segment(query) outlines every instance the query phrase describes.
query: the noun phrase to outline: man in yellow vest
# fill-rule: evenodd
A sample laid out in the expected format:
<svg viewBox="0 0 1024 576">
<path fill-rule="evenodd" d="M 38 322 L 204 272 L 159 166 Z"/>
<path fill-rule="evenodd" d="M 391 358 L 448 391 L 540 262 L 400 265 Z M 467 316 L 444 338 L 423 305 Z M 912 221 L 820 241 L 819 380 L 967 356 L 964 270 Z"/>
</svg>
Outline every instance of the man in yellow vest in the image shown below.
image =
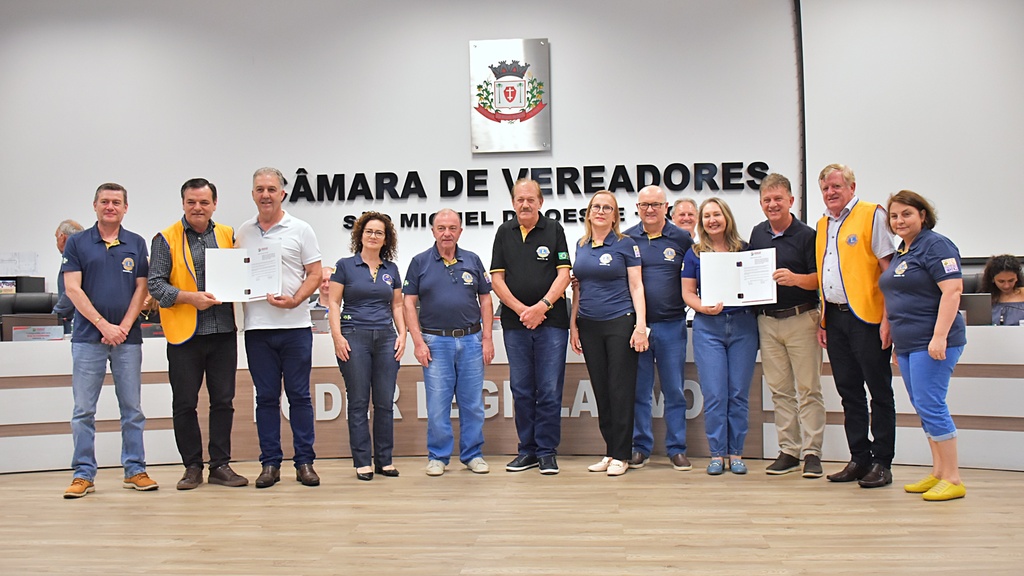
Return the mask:
<svg viewBox="0 0 1024 576">
<path fill-rule="evenodd" d="M 234 315 L 231 303 L 222 303 L 205 290 L 206 248 L 233 248 L 234 234 L 232 228 L 211 220 L 217 204 L 217 192 L 214 184 L 202 178 L 188 180 L 181 188 L 184 217 L 153 237 L 148 282 L 151 295 L 161 305 L 161 322 L 167 341 L 168 374 L 172 390 L 173 425 L 177 446 L 186 470 L 176 487 L 179 491 L 197 488 L 203 481 L 203 454 L 202 437 L 197 414 L 198 396 L 205 375 L 210 402 L 209 419 L 209 483 L 235 487 L 248 485 L 248 480 L 234 472 L 229 465 L 237 357 L 237 341 Z"/>
<path fill-rule="evenodd" d="M 817 224 L 816 241 L 816 260 L 818 264 L 818 283 L 823 309 L 818 336 L 819 343 L 827 352 L 837 390 L 842 398 L 845 430 L 851 455 L 850 461 L 842 471 L 828 476 L 831 482 L 850 482 L 856 480 L 866 489 L 892 484 L 891 465 L 894 456 L 896 424 L 891 365 L 891 342 L 883 297 L 878 286 L 878 278 L 887 267 L 895 250 L 887 228 L 885 210 L 878 205 L 862 201 L 855 195 L 856 184 L 853 170 L 841 164 L 830 164 L 819 174 L 819 184 L 827 210 Z M 869 408 L 865 385 L 871 397 Z"/>
</svg>

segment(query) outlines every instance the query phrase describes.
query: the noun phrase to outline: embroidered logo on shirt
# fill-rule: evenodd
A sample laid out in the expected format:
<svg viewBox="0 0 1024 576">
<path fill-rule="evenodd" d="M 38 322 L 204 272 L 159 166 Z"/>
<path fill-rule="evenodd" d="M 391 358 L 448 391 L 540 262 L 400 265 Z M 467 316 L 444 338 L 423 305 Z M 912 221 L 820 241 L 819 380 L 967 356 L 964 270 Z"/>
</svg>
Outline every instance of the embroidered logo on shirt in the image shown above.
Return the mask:
<svg viewBox="0 0 1024 576">
<path fill-rule="evenodd" d="M 599 261 L 600 265 L 605 266 L 609 266 L 613 258 L 611 254 L 606 253 L 599 256 Z"/>
<path fill-rule="evenodd" d="M 633 248 L 634 254 L 636 258 L 640 258 L 640 251 L 638 246 L 634 245 Z"/>
<path fill-rule="evenodd" d="M 959 271 L 959 267 L 957 263 L 955 258 L 948 258 L 941 261 L 943 268 L 946 273 L 950 273 Z"/>
<path fill-rule="evenodd" d="M 545 246 L 540 246 L 535 250 L 539 260 L 547 260 L 550 255 L 550 249 Z"/>
<path fill-rule="evenodd" d="M 135 266 L 134 259 L 130 257 L 126 257 L 122 262 L 123 272 L 132 272 Z"/>
<path fill-rule="evenodd" d="M 557 256 L 559 260 L 568 260 L 569 258 L 568 252 L 559 252 Z"/>
<path fill-rule="evenodd" d="M 667 261 L 673 261 L 676 255 L 676 251 L 672 248 L 667 248 L 663 251 L 664 259 Z"/>
<path fill-rule="evenodd" d="M 894 271 L 894 277 L 902 277 L 906 271 L 908 267 L 907 261 L 901 261 L 896 267 Z"/>
<path fill-rule="evenodd" d="M 850 234 L 846 239 L 846 243 L 851 246 L 853 246 L 857 244 L 858 240 L 858 236 L 855 234 Z"/>
<path fill-rule="evenodd" d="M 462 278 L 465 286 L 466 285 L 472 285 L 473 283 L 473 278 L 472 274 L 467 271 L 462 273 Z"/>
<path fill-rule="evenodd" d="M 382 281 L 386 284 L 390 286 L 394 285 L 393 284 L 393 278 L 388 274 L 386 273 L 382 275 Z"/>
</svg>

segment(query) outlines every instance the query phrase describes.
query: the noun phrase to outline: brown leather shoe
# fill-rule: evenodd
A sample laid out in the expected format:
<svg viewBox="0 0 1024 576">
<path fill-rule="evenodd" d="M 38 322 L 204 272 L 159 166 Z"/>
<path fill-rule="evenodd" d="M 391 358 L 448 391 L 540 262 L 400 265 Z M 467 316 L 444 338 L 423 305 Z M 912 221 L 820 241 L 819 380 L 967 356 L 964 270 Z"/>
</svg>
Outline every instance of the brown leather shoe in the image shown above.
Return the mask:
<svg viewBox="0 0 1024 576">
<path fill-rule="evenodd" d="M 645 467 L 649 459 L 649 455 L 643 453 L 639 451 L 633 451 L 631 459 L 627 463 L 628 467 L 633 469 L 637 469 Z"/>
<path fill-rule="evenodd" d="M 296 480 L 301 482 L 304 486 L 319 486 L 320 482 L 320 478 L 315 472 L 311 463 L 306 464 L 301 464 L 296 467 Z"/>
<path fill-rule="evenodd" d="M 828 475 L 827 479 L 832 482 L 850 482 L 864 478 L 869 471 L 868 467 L 859 464 L 853 461 L 850 461 L 843 470 L 835 474 Z"/>
<path fill-rule="evenodd" d="M 234 472 L 227 463 L 209 471 L 209 476 L 208 480 L 210 484 L 215 484 L 232 487 L 242 487 L 248 485 L 248 479 Z"/>
<path fill-rule="evenodd" d="M 264 465 L 260 474 L 256 480 L 255 483 L 256 488 L 265 488 L 270 487 L 280 481 L 280 467 L 269 465 Z"/>
<path fill-rule="evenodd" d="M 670 460 L 673 466 L 673 469 L 679 471 L 688 471 L 692 469 L 692 465 L 686 456 L 687 455 L 679 453 L 681 454 L 676 454 L 670 457 Z"/>
<path fill-rule="evenodd" d="M 881 487 L 892 484 L 893 480 L 891 470 L 879 463 L 875 463 L 871 467 L 867 474 L 857 483 L 863 488 L 874 488 Z"/>
<path fill-rule="evenodd" d="M 202 468 L 201 466 L 192 465 L 187 467 L 181 479 L 177 482 L 176 487 L 177 490 L 191 490 L 196 488 L 203 483 Z"/>
</svg>

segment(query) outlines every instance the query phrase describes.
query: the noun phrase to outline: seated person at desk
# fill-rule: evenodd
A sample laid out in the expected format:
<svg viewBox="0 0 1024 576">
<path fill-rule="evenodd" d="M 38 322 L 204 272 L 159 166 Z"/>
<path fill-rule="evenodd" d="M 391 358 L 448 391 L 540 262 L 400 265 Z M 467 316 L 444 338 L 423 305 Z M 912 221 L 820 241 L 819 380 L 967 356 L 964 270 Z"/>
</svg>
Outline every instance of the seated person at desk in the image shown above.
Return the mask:
<svg viewBox="0 0 1024 576">
<path fill-rule="evenodd" d="M 992 296 L 992 325 L 1020 326 L 1024 320 L 1024 274 L 1022 274 L 1021 262 L 1013 255 L 1005 254 L 991 257 L 986 264 L 983 275 L 982 284 L 982 291 L 988 291 Z"/>
</svg>

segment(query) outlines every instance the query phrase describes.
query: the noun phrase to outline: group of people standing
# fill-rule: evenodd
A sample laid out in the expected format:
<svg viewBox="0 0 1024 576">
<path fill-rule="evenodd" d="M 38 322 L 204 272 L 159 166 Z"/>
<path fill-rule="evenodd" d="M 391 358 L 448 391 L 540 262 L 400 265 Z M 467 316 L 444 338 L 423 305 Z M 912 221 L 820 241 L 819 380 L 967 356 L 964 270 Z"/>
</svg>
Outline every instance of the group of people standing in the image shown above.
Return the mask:
<svg viewBox="0 0 1024 576">
<path fill-rule="evenodd" d="M 793 194 L 788 179 L 772 173 L 761 182 L 760 203 L 766 217 L 744 242 L 728 204 L 720 198 L 677 201 L 671 221 L 665 192 L 655 185 L 642 188 L 636 199 L 641 222 L 622 233 L 616 195 L 603 190 L 591 196 L 573 259 L 561 224 L 542 215 L 543 195 L 537 181 L 519 180 L 511 190 L 515 215 L 495 233 L 489 274 L 478 255 L 457 245 L 462 229 L 459 213 L 443 208 L 432 219 L 433 246 L 414 257 L 403 279 L 395 263 L 398 234 L 386 213 L 366 212 L 353 225 L 349 257 L 340 259 L 329 277 L 328 315 L 335 352 L 346 386 L 350 446 L 358 480 L 400 475 L 392 462 L 394 384 L 409 335 L 423 370 L 428 418 L 426 474 L 442 476 L 455 449 L 450 415 L 453 398 L 460 408 L 459 460 L 472 472 L 485 474 L 482 391 L 484 368 L 493 358 L 491 290 L 498 297 L 519 441 L 517 454 L 505 470 L 557 474 L 566 348 L 584 356 L 597 403 L 605 454 L 588 470 L 613 476 L 647 465 L 654 445 L 651 421 L 655 369 L 664 395 L 667 453 L 674 470 L 688 470 L 684 384 L 688 307 L 693 313 L 693 347 L 704 403 L 704 422 L 711 458 L 707 474 L 746 474 L 743 452 L 748 422 L 748 395 L 758 349 L 774 405 L 780 452 L 767 474 L 784 474 L 801 469 L 804 477 L 820 478 L 825 416 L 820 380 L 823 347 L 827 350 L 844 411 L 851 461 L 828 480 L 871 488 L 890 484 L 895 440 L 895 410 L 891 381 L 892 340 L 903 376 L 932 448 L 934 468 L 927 478 L 904 488 L 936 501 L 964 496 L 956 461 L 956 431 L 944 402 L 950 376 L 965 343 L 963 321 L 955 311 L 962 288 L 959 255 L 951 242 L 933 231 L 936 212 L 921 196 L 905 190 L 891 197 L 887 208 L 859 200 L 852 170 L 831 164 L 818 177 L 827 211 L 814 229 L 792 216 Z M 279 244 L 282 258 L 282 293 L 245 304 L 245 346 L 256 395 L 256 417 L 262 469 L 255 486 L 266 489 L 281 480 L 280 401 L 282 386 L 289 403 L 297 482 L 316 487 L 313 414 L 309 389 L 312 349 L 308 301 L 322 281 L 321 253 L 311 226 L 282 210 L 286 181 L 279 170 L 264 167 L 254 173 L 252 196 L 259 213 L 236 230 L 211 220 L 217 201 L 216 186 L 203 178 L 182 185 L 183 218 L 153 237 L 151 262 L 144 241 L 119 225 L 127 209 L 127 191 L 115 184 L 101 185 L 94 199 L 98 224 L 66 242 L 62 272 L 75 313 L 73 352 L 75 476 L 64 497 L 75 498 L 92 491 L 96 468 L 93 446 L 95 406 L 108 360 L 122 410 L 124 486 L 146 491 L 158 487 L 145 473 L 140 402 L 141 340 L 137 318 L 147 291 L 159 302 L 167 347 L 175 436 L 185 469 L 177 489 L 194 489 L 203 482 L 203 448 L 197 415 L 198 393 L 205 376 L 210 397 L 209 482 L 232 487 L 249 483 L 228 466 L 237 356 L 233 307 L 205 291 L 205 249 Z M 763 306 L 726 306 L 701 299 L 701 254 L 775 248 L 778 302 Z M 891 233 L 903 239 L 895 251 Z M 571 305 L 563 300 L 571 284 Z"/>
</svg>

